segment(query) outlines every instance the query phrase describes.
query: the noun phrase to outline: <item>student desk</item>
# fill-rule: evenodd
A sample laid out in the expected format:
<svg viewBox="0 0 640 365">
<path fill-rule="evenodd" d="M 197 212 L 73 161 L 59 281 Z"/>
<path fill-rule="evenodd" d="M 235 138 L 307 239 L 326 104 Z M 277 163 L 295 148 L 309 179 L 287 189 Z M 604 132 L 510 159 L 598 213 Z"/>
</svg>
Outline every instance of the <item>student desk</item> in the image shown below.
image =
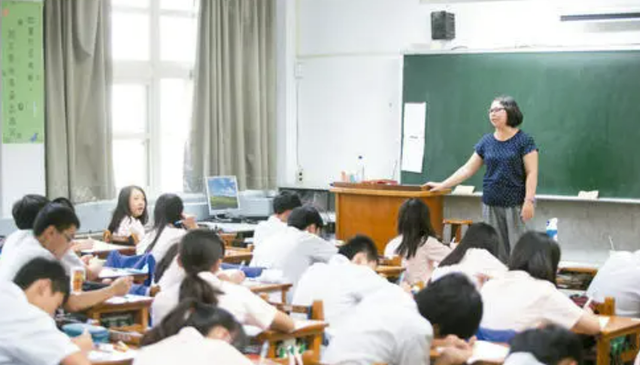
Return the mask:
<svg viewBox="0 0 640 365">
<path fill-rule="evenodd" d="M 405 271 L 405 268 L 401 266 L 378 265 L 376 268 L 376 272 L 380 275 L 386 278 L 392 278 L 390 279 L 399 278 L 401 274 Z"/>
<path fill-rule="evenodd" d="M 82 255 L 93 255 L 98 257 L 104 259 L 113 251 L 117 251 L 124 255 L 136 255 L 136 250 L 135 246 L 130 246 L 111 244 L 100 241 L 95 241 L 93 248 L 80 251 Z"/>
<path fill-rule="evenodd" d="M 105 302 L 88 309 L 86 313 L 89 318 L 102 322 L 105 314 L 120 313 L 133 313 L 134 323 L 141 330 L 137 332 L 143 333 L 148 329 L 149 309 L 153 301 L 152 297 L 141 296 L 128 294 L 123 297 L 115 297 L 110 299 Z"/>
<path fill-rule="evenodd" d="M 586 290 L 597 273 L 598 271 L 598 266 L 593 264 L 585 263 L 562 261 L 559 263 L 558 272 L 557 283 L 559 287 L 567 289 L 582 290 Z"/>
<path fill-rule="evenodd" d="M 225 256 L 222 262 L 234 264 L 239 264 L 243 262 L 248 265 L 252 259 L 253 253 L 249 251 L 243 251 L 230 249 L 226 249 Z"/>
<path fill-rule="evenodd" d="M 597 344 L 597 365 L 610 365 L 610 360 L 611 340 L 620 337 L 632 336 L 631 349 L 622 352 L 621 357 L 624 363 L 628 362 L 633 363 L 638 353 L 640 346 L 640 319 L 630 318 L 626 317 L 610 316 L 608 322 L 599 335 L 596 336 Z"/>
<path fill-rule="evenodd" d="M 252 292 L 257 294 L 264 293 L 281 292 L 282 303 L 286 303 L 287 301 L 286 299 L 288 290 L 292 287 L 292 283 L 263 283 L 258 281 L 246 279 L 243 285 L 249 288 Z"/>
<path fill-rule="evenodd" d="M 325 328 L 329 326 L 327 322 L 315 320 L 295 320 L 295 330 L 289 333 L 267 330 L 259 334 L 256 338 L 260 343 L 269 342 L 269 347 L 267 357 L 279 363 L 288 364 L 288 359 L 276 359 L 276 345 L 278 342 L 290 339 L 307 339 L 309 342 L 308 350 L 303 353 L 304 364 L 319 364 L 320 360 L 320 350 L 322 343 Z"/>
</svg>

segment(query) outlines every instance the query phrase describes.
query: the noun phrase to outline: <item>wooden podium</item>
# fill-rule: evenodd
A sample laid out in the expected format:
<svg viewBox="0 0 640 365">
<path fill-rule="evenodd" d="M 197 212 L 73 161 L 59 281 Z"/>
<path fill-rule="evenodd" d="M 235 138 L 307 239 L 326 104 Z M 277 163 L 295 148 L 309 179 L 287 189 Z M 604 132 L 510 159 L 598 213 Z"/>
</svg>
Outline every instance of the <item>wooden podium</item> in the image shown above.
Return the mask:
<svg viewBox="0 0 640 365">
<path fill-rule="evenodd" d="M 397 236 L 397 220 L 399 209 L 403 202 L 411 198 L 417 198 L 423 200 L 430 208 L 431 223 L 437 234 L 441 236 L 443 229 L 443 196 L 448 194 L 450 190 L 431 192 L 427 190 L 422 190 L 420 186 L 398 185 L 386 185 L 341 183 L 335 183 L 331 191 L 335 194 L 336 224 L 336 239 L 346 240 L 358 234 L 363 234 L 372 238 L 377 245 L 380 255 L 384 253 L 384 248 L 391 239 Z"/>
</svg>

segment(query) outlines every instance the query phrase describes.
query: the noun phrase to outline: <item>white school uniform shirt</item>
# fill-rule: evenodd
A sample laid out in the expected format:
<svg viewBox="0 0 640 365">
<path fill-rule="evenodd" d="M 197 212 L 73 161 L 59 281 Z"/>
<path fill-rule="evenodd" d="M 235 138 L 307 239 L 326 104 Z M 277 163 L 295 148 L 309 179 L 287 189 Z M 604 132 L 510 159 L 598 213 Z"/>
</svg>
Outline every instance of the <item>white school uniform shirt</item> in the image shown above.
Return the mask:
<svg viewBox="0 0 640 365">
<path fill-rule="evenodd" d="M 253 241 L 254 249 L 261 245 L 264 241 L 275 235 L 280 233 L 286 230 L 288 226 L 286 222 L 282 222 L 276 215 L 272 215 L 265 221 L 260 222 L 255 229 L 253 237 Z"/>
<path fill-rule="evenodd" d="M 616 315 L 620 316 L 640 318 L 640 251 L 633 252 L 614 252 L 600 269 L 587 290 L 587 296 L 598 302 L 604 302 L 606 297 L 611 297 L 615 298 L 615 311 Z"/>
<path fill-rule="evenodd" d="M 482 275 L 491 278 L 496 278 L 500 277 L 506 273 L 508 269 L 502 262 L 485 249 L 472 248 L 467 250 L 461 261 L 457 264 L 446 266 L 438 266 L 433 272 L 430 279 L 434 281 L 450 273 L 461 273 L 465 275 L 480 289 L 482 284 L 478 277 Z"/>
<path fill-rule="evenodd" d="M 131 216 L 125 216 L 120 222 L 118 226 L 113 235 L 118 236 L 128 237 L 132 234 L 135 234 L 140 241 L 142 241 L 145 235 L 145 230 L 144 226 L 140 220 Z"/>
<path fill-rule="evenodd" d="M 425 242 L 416 250 L 416 255 L 409 259 L 403 258 L 403 265 L 406 269 L 404 277 L 404 281 L 412 285 L 422 282 L 427 285 L 433 271 L 437 266 L 452 250 L 433 237 L 427 237 Z M 389 257 L 397 256 L 396 251 L 402 241 L 403 236 L 400 235 L 390 241 L 385 248 L 385 257 Z"/>
<path fill-rule="evenodd" d="M 152 255 L 157 262 L 160 262 L 167 252 L 174 244 L 178 244 L 181 239 L 187 232 L 186 230 L 174 227 L 166 226 L 163 230 L 158 240 L 151 251 Z M 144 254 L 157 235 L 155 230 L 145 235 L 145 236 L 136 246 L 136 253 L 140 255 Z"/>
<path fill-rule="evenodd" d="M 433 338 L 433 330 L 429 322 L 419 314 L 416 304 L 412 297 L 396 285 L 389 285 L 364 299 L 356 308 L 354 312 L 336 331 L 322 359 L 322 363 L 335 365 L 344 364 L 369 365 L 373 363 L 386 363 L 392 365 L 412 365 L 429 364 L 430 356 L 430 345 Z"/>
<path fill-rule="evenodd" d="M 58 330 L 54 320 L 43 310 L 29 303 L 25 294 L 19 287 L 12 283 L 4 282 L 0 284 L 0 329 L 0 365 L 19 365 L 23 364 L 34 365 L 57 365 L 65 358 L 81 350 L 71 342 L 70 338 Z"/>
<path fill-rule="evenodd" d="M 263 267 L 282 271 L 283 278 L 288 282 L 294 284 L 290 292 L 295 292 L 299 280 L 303 273 L 313 264 L 319 262 L 328 262 L 332 256 L 336 254 L 338 250 L 334 245 L 318 236 L 289 226 L 286 230 L 269 238 L 260 246 L 254 249 L 251 266 Z"/>
<path fill-rule="evenodd" d="M 292 304 L 296 305 L 309 306 L 316 300 L 322 300 L 324 309 L 325 319 L 330 325 L 326 331 L 332 337 L 333 329 L 338 326 L 354 313 L 354 309 L 364 298 L 388 285 L 393 285 L 379 275 L 373 270 L 367 266 L 352 264 L 346 256 L 338 254 L 331 258 L 328 263 L 315 263 L 302 275 L 294 294 Z"/>
<path fill-rule="evenodd" d="M 141 348 L 133 361 L 134 365 L 180 364 L 199 365 L 221 364 L 230 365 L 250 365 L 254 363 L 250 360 L 231 345 L 225 341 L 207 338 L 193 327 L 186 327 L 181 329 L 179 333 L 154 344 Z"/>
<path fill-rule="evenodd" d="M 534 278 L 524 271 L 508 271 L 503 277 L 488 281 L 481 289 L 484 311 L 480 327 L 495 330 L 514 330 L 518 332 L 538 326 L 543 323 L 548 322 L 570 329 L 575 325 L 583 314 L 583 310 L 561 292 L 550 282 Z"/>
<path fill-rule="evenodd" d="M 218 306 L 228 311 L 235 317 L 237 321 L 243 324 L 250 325 L 264 329 L 268 329 L 276 316 L 277 309 L 266 302 L 247 288 L 233 283 L 221 280 L 211 272 L 202 272 L 198 275 L 213 287 L 218 289 L 224 293 L 218 297 Z M 172 310 L 179 304 L 179 292 L 182 281 L 180 281 L 165 289 L 163 287 L 152 303 L 152 313 L 153 323 L 157 324 Z"/>
</svg>

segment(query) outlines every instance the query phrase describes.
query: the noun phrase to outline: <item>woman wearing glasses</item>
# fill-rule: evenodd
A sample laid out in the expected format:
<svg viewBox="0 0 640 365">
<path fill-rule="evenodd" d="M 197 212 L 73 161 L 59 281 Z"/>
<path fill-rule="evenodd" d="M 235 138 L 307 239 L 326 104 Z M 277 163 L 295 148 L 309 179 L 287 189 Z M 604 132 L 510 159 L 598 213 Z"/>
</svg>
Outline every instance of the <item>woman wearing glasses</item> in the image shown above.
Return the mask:
<svg viewBox="0 0 640 365">
<path fill-rule="evenodd" d="M 494 99 L 489 110 L 489 119 L 495 130 L 483 136 L 477 144 L 471 158 L 451 176 L 442 182 L 429 182 L 425 184 L 434 191 L 450 188 L 463 182 L 472 176 L 485 164 L 486 170 L 483 180 L 483 220 L 496 228 L 502 243 L 498 257 L 504 262 L 508 259 L 510 248 L 526 230 L 525 223 L 533 218 L 535 209 L 534 205 L 538 176 L 538 150 L 532 137 L 518 128 L 523 121 L 523 115 L 514 99 L 509 96 L 501 96 Z"/>
</svg>

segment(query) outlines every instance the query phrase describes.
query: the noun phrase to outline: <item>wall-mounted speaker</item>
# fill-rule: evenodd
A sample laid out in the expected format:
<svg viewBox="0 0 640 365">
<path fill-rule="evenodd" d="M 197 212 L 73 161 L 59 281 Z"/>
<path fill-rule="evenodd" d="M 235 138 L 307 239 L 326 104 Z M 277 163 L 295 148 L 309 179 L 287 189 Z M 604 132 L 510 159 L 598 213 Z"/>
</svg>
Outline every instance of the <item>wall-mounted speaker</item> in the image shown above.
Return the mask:
<svg viewBox="0 0 640 365">
<path fill-rule="evenodd" d="M 444 11 L 431 12 L 431 31 L 433 40 L 451 40 L 455 38 L 455 14 Z"/>
</svg>

